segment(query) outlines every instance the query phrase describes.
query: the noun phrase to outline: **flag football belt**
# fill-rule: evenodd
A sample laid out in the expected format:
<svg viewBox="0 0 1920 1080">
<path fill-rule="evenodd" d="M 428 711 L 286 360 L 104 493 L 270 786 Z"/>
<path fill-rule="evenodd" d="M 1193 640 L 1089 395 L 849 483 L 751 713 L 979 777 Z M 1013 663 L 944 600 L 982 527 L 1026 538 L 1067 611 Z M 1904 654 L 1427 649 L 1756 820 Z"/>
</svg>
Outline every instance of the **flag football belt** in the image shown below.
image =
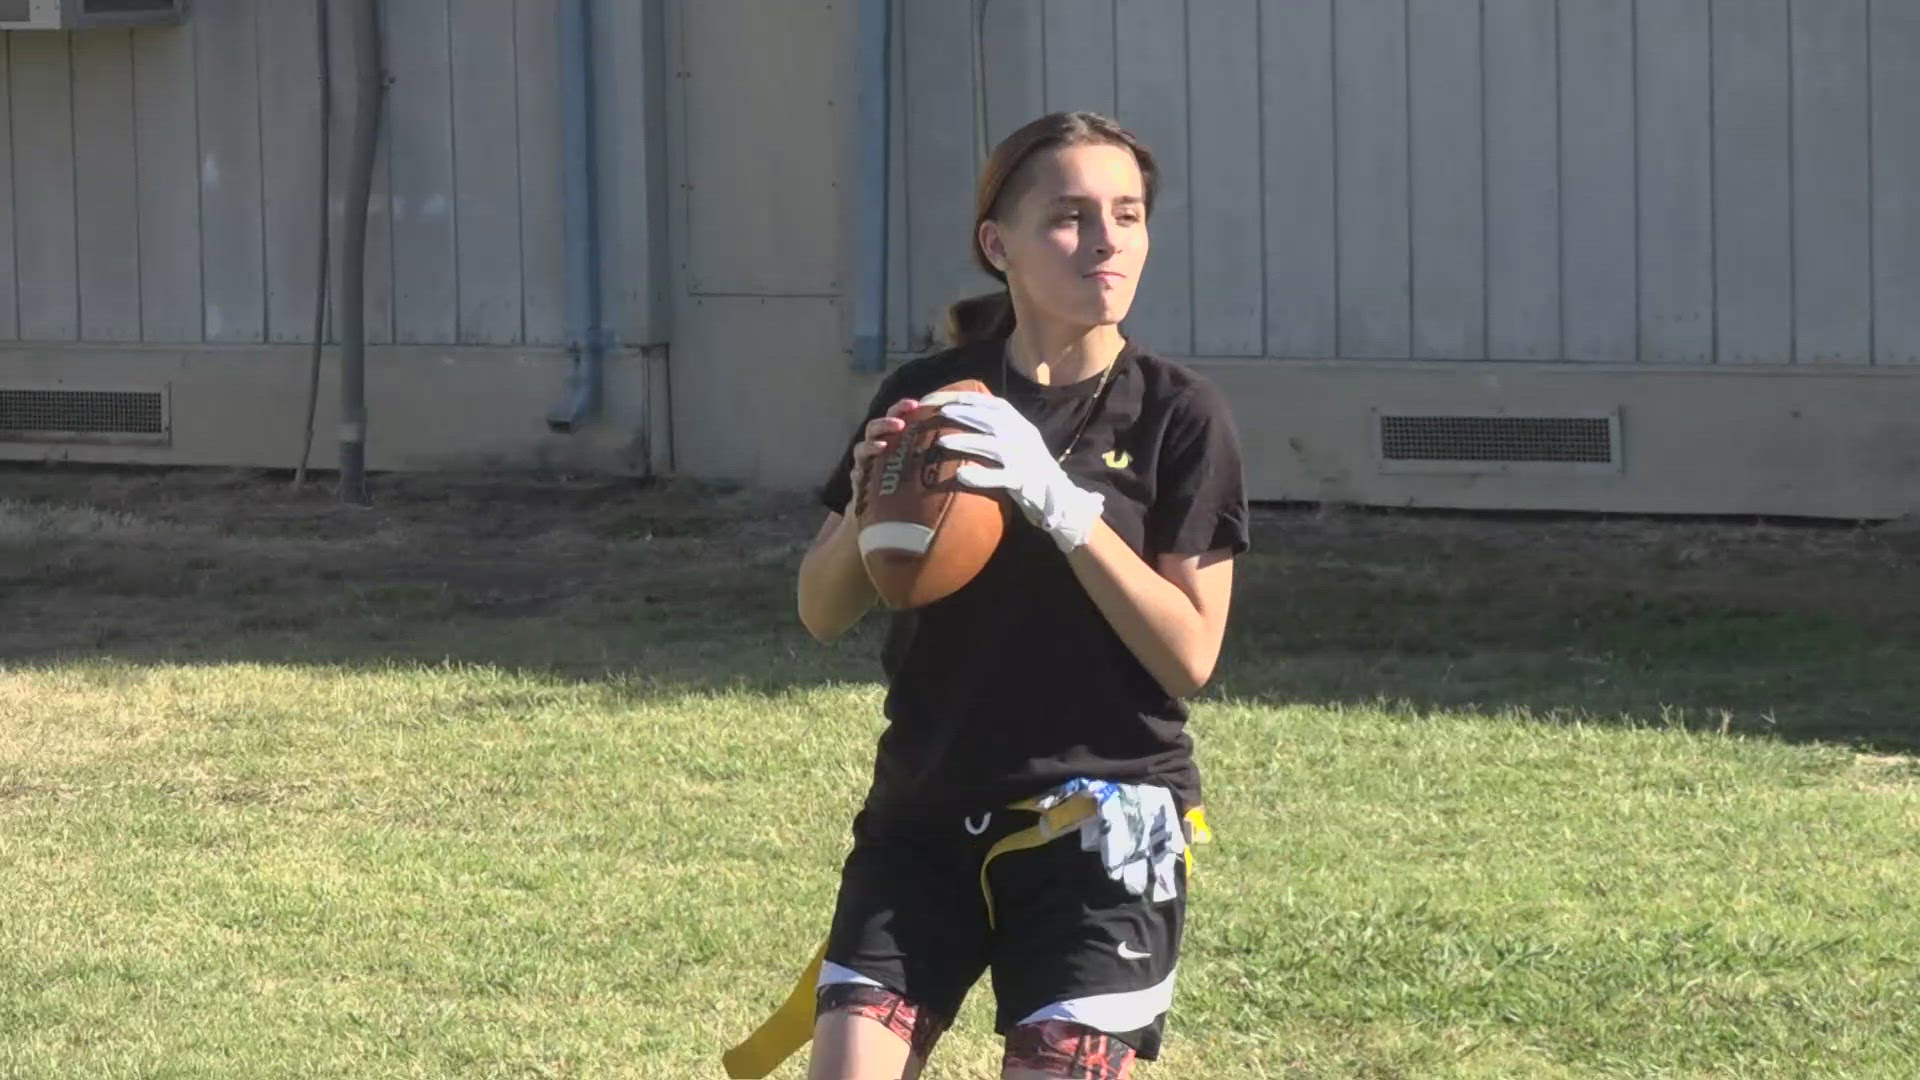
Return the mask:
<svg viewBox="0 0 1920 1080">
<path fill-rule="evenodd" d="M 761 1080 L 813 1038 L 816 989 L 827 946 L 823 941 L 809 961 L 786 999 L 751 1035 L 723 1055 L 723 1064 L 730 1080 Z M 991 846 L 981 862 L 980 883 L 990 927 L 995 921 L 993 901 L 986 870 L 993 859 L 1010 852 L 1039 847 L 1081 826 L 1099 811 L 1098 797 L 1083 791 L 1043 810 L 1033 798 L 1011 803 L 1010 809 L 1038 812 L 1039 818 L 1033 825 L 1006 836 Z M 1184 855 L 1188 875 L 1192 873 L 1192 845 L 1213 840 L 1202 807 L 1195 806 L 1182 815 L 1186 843 Z"/>
</svg>

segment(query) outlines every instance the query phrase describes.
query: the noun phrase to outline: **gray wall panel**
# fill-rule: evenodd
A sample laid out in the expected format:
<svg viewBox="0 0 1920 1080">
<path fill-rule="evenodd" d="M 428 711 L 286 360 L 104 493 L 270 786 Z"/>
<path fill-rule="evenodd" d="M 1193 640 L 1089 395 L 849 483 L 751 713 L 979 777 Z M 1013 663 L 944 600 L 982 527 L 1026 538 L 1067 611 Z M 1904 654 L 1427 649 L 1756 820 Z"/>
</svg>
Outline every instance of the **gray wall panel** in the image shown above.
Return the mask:
<svg viewBox="0 0 1920 1080">
<path fill-rule="evenodd" d="M 1873 132 L 1875 361 L 1882 364 L 1920 364 L 1920 3 L 1877 3 L 1873 5 L 1872 54 L 1874 117 Z"/>
<path fill-rule="evenodd" d="M 12 113 L 16 223 L 16 258 L 20 338 L 31 341 L 71 341 L 79 336 L 78 272 L 76 239 L 73 128 L 69 34 L 18 32 L 5 34 L 10 51 L 10 90 Z"/>
<path fill-rule="evenodd" d="M 982 95 L 985 111 L 981 156 L 1018 128 L 1049 111 L 1048 96 L 1049 71 L 1046 27 L 1050 22 L 1047 5 L 1006 2 L 985 3 L 979 13 L 979 31 L 982 36 L 985 84 Z M 1110 24 L 1106 32 L 1108 38 L 1113 37 Z M 1056 76 L 1056 82 L 1067 82 L 1064 77 Z"/>
<path fill-rule="evenodd" d="M 14 208 L 16 201 L 12 145 L 12 126 L 10 61 L 8 48 L 0 47 L 0 340 L 18 338 L 18 303 L 15 264 Z"/>
<path fill-rule="evenodd" d="M 559 70 L 559 25 L 556 6 L 551 0 L 517 0 L 517 55 L 521 193 L 520 212 L 526 342 L 538 344 L 565 343 L 565 212 L 562 185 L 561 106 L 559 83 L 554 74 Z"/>
<path fill-rule="evenodd" d="M 199 342 L 203 334 L 202 267 L 197 121 L 194 102 L 195 82 L 194 33 L 185 26 L 134 30 L 131 36 L 139 184 L 138 241 L 143 340 L 158 343 Z"/>
<path fill-rule="evenodd" d="M 1794 164 L 1794 213 L 1796 357 L 1800 363 L 1866 363 L 1871 359 L 1872 293 L 1870 243 L 1871 214 L 1866 0 L 1797 0 L 1792 4 Z M 1890 106 L 1912 109 L 1911 103 L 1888 102 Z"/>
<path fill-rule="evenodd" d="M 1042 8 L 1046 111 L 1090 111 L 1111 116 L 1115 112 L 1116 38 L 1114 0 L 1046 0 Z"/>
<path fill-rule="evenodd" d="M 1792 213 L 1788 0 L 1714 0 L 1712 11 L 1714 59 L 1714 264 L 1719 361 L 1730 363 L 1786 363 L 1792 360 Z"/>
<path fill-rule="evenodd" d="M 395 337 L 403 343 L 450 343 L 458 338 L 458 284 L 454 173 L 450 31 L 447 0 L 397 0 L 387 8 L 393 84 L 388 114 L 392 154 L 390 166 Z"/>
<path fill-rule="evenodd" d="M 1534 0 L 1488 0 L 1485 6 L 1487 239 L 1488 349 L 1491 359 L 1555 359 L 1564 354 L 1561 325 L 1560 242 L 1562 208 L 1559 158 L 1557 20 L 1554 6 Z"/>
<path fill-rule="evenodd" d="M 206 0 L 195 5 L 191 21 L 196 37 L 195 51 L 199 132 L 204 338 L 214 342 L 258 342 L 264 340 L 266 284 L 258 68 L 255 10 L 251 0 Z"/>
<path fill-rule="evenodd" d="M 1486 357 L 1485 193 L 1480 0 L 1410 0 L 1409 62 L 1412 171 L 1410 180 L 1413 275 L 1413 356 L 1422 358 L 1477 359 Z"/>
<path fill-rule="evenodd" d="M 236 343 L 305 342 L 312 333 L 319 213 L 319 76 L 312 0 L 198 0 L 182 26 L 120 31 L 9 33 L 0 44 L 0 312 L 0 339 Z M 564 325 L 557 12 L 549 0 L 474 0 L 450 7 L 448 0 L 388 0 L 389 89 L 368 214 L 365 300 L 368 342 L 556 343 Z M 343 10 L 333 9 L 334 147 L 331 222 L 337 302 L 340 234 L 354 109 L 354 63 Z M 649 178 L 617 174 L 609 204 L 640 208 L 619 238 L 665 243 L 646 217 Z M 635 76 L 616 70 L 605 86 L 618 95 Z M 619 143 L 620 160 L 645 160 L 645 149 Z M 619 258 L 650 266 L 653 254 L 622 250 Z M 459 110 L 454 96 L 456 54 L 461 60 Z M 338 337 L 335 302 L 328 336 Z"/>
<path fill-rule="evenodd" d="M 309 342 L 313 335 L 320 235 L 319 205 L 321 180 L 319 66 L 314 5 L 306 0 L 259 0 L 257 34 L 260 62 L 260 125 L 262 152 L 268 337 L 272 342 Z M 350 116 L 337 117 L 335 130 L 343 135 L 350 129 Z M 335 173 L 332 180 L 335 196 L 344 188 L 345 173 Z"/>
<path fill-rule="evenodd" d="M 1560 5 L 1560 149 L 1563 307 L 1563 360 L 1621 363 L 1638 359 L 1638 262 L 1633 0 L 1568 0 Z M 1505 213 L 1505 207 L 1491 207 L 1490 214 Z"/>
<path fill-rule="evenodd" d="M 910 288 L 912 259 L 909 238 L 908 129 L 909 110 L 905 89 L 905 17 L 897 7 L 892 17 L 890 50 L 889 149 L 889 191 L 887 235 L 888 256 L 886 313 L 887 317 L 887 346 L 890 351 L 904 352 L 919 347 Z"/>
<path fill-rule="evenodd" d="M 1318 358 L 1338 355 L 1338 182 L 1335 157 L 1333 0 L 1262 0 L 1262 72 L 1266 305 L 1265 348 L 1269 355 Z"/>
<path fill-rule="evenodd" d="M 904 19 L 905 101 L 908 119 L 905 143 L 909 219 L 906 235 L 893 238 L 908 245 L 911 340 L 917 350 L 944 334 L 946 308 L 955 300 L 987 290 L 994 281 L 973 267 L 968 253 L 977 169 L 972 60 L 967 49 L 954 46 L 972 39 L 969 5 L 946 0 L 900 0 L 895 17 Z"/>
<path fill-rule="evenodd" d="M 1182 0 L 1118 0 L 1116 7 L 1118 93 L 1117 119 L 1135 133 L 1154 154 L 1161 176 L 1149 230 L 1151 250 L 1134 308 L 1126 322 L 1127 331 L 1158 350 L 1184 355 L 1193 349 L 1193 248 L 1189 146 L 1188 62 L 1185 48 L 1170 48 L 1170 43 L 1185 41 L 1186 3 Z"/>
<path fill-rule="evenodd" d="M 515 0 L 461 0 L 450 5 L 455 167 L 455 208 L 458 234 L 459 338 L 463 343 L 516 343 L 522 335 L 522 304 L 518 116 L 514 70 Z"/>
<path fill-rule="evenodd" d="M 1714 357 L 1713 268 L 1713 172 L 1711 116 L 1712 73 L 1708 0 L 1666 0 L 1639 5 L 1637 22 L 1640 225 L 1640 341 L 1643 362 L 1710 363 Z"/>
<path fill-rule="evenodd" d="M 822 1 L 766 6 L 755 0 L 706 0 L 685 9 L 686 55 L 701 58 L 690 67 L 686 84 L 684 133 L 689 184 L 705 194 L 689 203 L 687 290 L 714 295 L 825 296 L 841 288 L 837 252 L 817 239 L 820 214 L 834 215 L 839 203 L 835 186 L 845 171 L 835 152 L 835 141 L 804 125 L 764 126 L 762 118 L 791 110 L 794 101 L 834 103 L 837 70 L 816 60 L 832 53 L 836 41 L 830 7 Z M 962 9 L 955 35 L 943 44 L 947 52 L 966 64 L 966 17 Z M 954 88 L 965 99 L 972 81 L 963 66 Z M 738 134 L 751 129 L 759 134 L 750 140 Z M 964 139 L 970 124 L 954 134 Z"/>
<path fill-rule="evenodd" d="M 72 36 L 75 220 L 81 338 L 90 341 L 129 342 L 141 340 L 137 150 L 134 128 L 131 39 L 126 30 L 102 30 Z"/>
<path fill-rule="evenodd" d="M 1411 346 L 1408 123 L 1405 0 L 1337 0 L 1335 11 L 1336 162 L 1339 189 L 1338 236 L 1339 345 L 1341 355 L 1376 358 L 1408 357 Z M 1196 324 L 1197 341 L 1206 329 Z"/>
<path fill-rule="evenodd" d="M 992 1 L 986 9 L 985 135 L 994 140 L 1049 106 L 1109 109 L 1157 149 L 1166 181 L 1152 230 L 1157 246 L 1130 329 L 1168 352 L 1235 355 L 1907 364 L 1920 354 L 1920 5 L 1896 0 L 1104 0 Z M 186 26 L 123 34 L 8 34 L 0 185 L 0 338 L 258 342 L 304 340 L 311 315 L 314 76 L 304 0 L 200 0 Z M 557 342 L 565 311 L 556 140 L 552 5 L 535 0 L 389 0 L 390 109 L 369 224 L 368 337 L 424 342 Z M 987 286 L 965 259 L 981 133 L 973 97 L 970 4 L 901 0 L 896 15 L 896 157 L 888 339 L 895 350 L 921 347 L 952 299 Z M 788 204 L 824 205 L 837 175 L 830 143 L 797 131 L 758 177 L 722 152 L 726 109 L 767 110 L 808 89 L 789 78 L 729 79 L 726 63 L 705 63 L 692 183 L 734 183 L 734 197 L 698 200 L 709 289 L 828 295 L 838 288 L 833 253 L 807 241 Z M 689 5 L 696 46 L 723 56 L 796 57 L 791 34 L 833 24 L 735 3 Z M 769 220 L 751 227 L 722 220 L 737 206 L 761 206 Z M 343 165 L 351 89 L 336 98 Z M 754 252 L 727 233 L 772 238 Z M 760 191 L 771 171 L 788 193 Z"/>
<path fill-rule="evenodd" d="M 1191 154 L 1204 168 L 1188 170 L 1193 241 L 1193 348 L 1198 353 L 1221 356 L 1258 356 L 1264 354 L 1264 231 L 1261 226 L 1262 148 L 1255 134 L 1261 126 L 1259 5 L 1256 0 L 1203 0 L 1189 5 L 1187 37 Z"/>
<path fill-rule="evenodd" d="M 1027 113 L 1041 85 L 1048 107 L 1085 106 L 1111 66 L 1117 118 L 1149 139 L 1168 167 L 1154 255 L 1130 329 L 1169 351 L 1232 356 L 1760 363 L 1845 362 L 1920 358 L 1920 209 L 1919 2 L 1884 0 L 1259 0 L 1251 32 L 1245 0 L 1112 0 L 1111 20 L 1099 0 L 987 0 L 987 126 L 996 139 Z M 928 243 L 935 221 L 963 217 L 975 165 L 963 148 L 962 38 L 968 5 L 905 0 L 907 143 L 902 154 L 913 234 L 893 288 L 920 313 L 938 308 L 933 284 L 965 281 L 964 253 Z M 1243 284 L 1262 281 L 1260 341 L 1249 344 Z M 1247 127 L 1247 85 L 1258 86 L 1255 130 Z M 1259 250 L 1246 241 L 1258 218 Z"/>
</svg>

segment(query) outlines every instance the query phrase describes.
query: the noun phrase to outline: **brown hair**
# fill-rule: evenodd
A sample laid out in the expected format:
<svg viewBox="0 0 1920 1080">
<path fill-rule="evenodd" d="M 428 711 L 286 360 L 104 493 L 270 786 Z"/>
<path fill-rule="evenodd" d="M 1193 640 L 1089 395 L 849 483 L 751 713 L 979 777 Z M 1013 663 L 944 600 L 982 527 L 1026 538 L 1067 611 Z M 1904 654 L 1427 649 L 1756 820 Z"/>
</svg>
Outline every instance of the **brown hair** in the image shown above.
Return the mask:
<svg viewBox="0 0 1920 1080">
<path fill-rule="evenodd" d="M 1143 177 L 1145 210 L 1151 216 L 1159 175 L 1154 157 L 1139 139 L 1112 119 L 1092 112 L 1055 112 L 1032 121 L 1003 139 L 992 152 L 979 178 L 973 227 L 969 242 L 974 263 L 1004 285 L 999 290 L 957 301 L 948 309 L 948 337 L 955 346 L 1010 336 L 1015 323 L 1014 309 L 1005 274 L 993 265 L 979 244 L 979 225 L 988 220 L 998 220 L 1006 210 L 1005 204 L 1020 194 L 1015 178 L 1030 158 L 1041 150 L 1084 145 L 1116 145 L 1132 151 Z"/>
</svg>

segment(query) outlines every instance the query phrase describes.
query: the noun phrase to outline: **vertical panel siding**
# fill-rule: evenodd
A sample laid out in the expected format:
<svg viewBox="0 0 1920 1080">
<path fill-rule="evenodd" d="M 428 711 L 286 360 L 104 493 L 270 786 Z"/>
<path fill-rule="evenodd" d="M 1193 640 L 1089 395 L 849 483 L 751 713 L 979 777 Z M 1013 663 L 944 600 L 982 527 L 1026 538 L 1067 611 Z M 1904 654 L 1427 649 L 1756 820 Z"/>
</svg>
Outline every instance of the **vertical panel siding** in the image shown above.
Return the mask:
<svg viewBox="0 0 1920 1080">
<path fill-rule="evenodd" d="M 1864 363 L 1870 359 L 1872 303 L 1866 0 L 1797 0 L 1792 4 L 1794 150 L 1795 312 L 1797 360 L 1804 363 Z"/>
<path fill-rule="evenodd" d="M 1162 348 L 1204 355 L 1700 363 L 1915 362 L 1920 356 L 1920 27 L 1920 6 L 1900 0 L 1185 0 L 986 0 L 987 122 L 997 139 L 1042 88 L 1047 107 L 1081 107 L 1104 96 L 1103 72 L 1113 72 L 1116 115 L 1160 150 L 1168 182 L 1146 286 L 1128 327 Z M 973 121 L 963 93 L 946 83 L 966 66 L 953 49 L 969 4 L 903 0 L 906 16 L 907 202 L 915 207 L 903 273 L 917 313 L 932 303 L 922 287 L 963 278 L 964 253 L 928 244 L 932 219 L 961 215 L 975 166 L 954 135 Z M 1263 282 L 1257 341 L 1249 342 L 1246 283 Z M 1249 156 L 1247 86 L 1257 86 L 1257 149 Z"/>
<path fill-rule="evenodd" d="M 519 168 L 516 89 L 514 79 L 499 77 L 514 67 L 514 0 L 461 0 L 450 5 L 459 291 L 459 340 L 477 344 L 505 344 L 520 339 L 522 303 Z"/>
<path fill-rule="evenodd" d="M 1339 202 L 1335 153 L 1333 0 L 1262 0 L 1262 78 L 1266 302 L 1265 349 L 1271 356 L 1328 357 L 1338 354 L 1338 262 L 1336 228 Z"/>
<path fill-rule="evenodd" d="M 1410 0 L 1409 83 L 1412 153 L 1413 356 L 1440 359 L 1479 358 L 1486 356 L 1484 166 L 1481 98 L 1482 76 L 1479 0 Z"/>
<path fill-rule="evenodd" d="M 10 51 L 10 87 L 14 145 L 31 151 L 15 154 L 16 256 L 20 336 L 25 340 L 56 341 L 77 339 L 79 326 L 71 83 L 69 43 L 64 35 L 13 33 L 5 35 Z"/>
<path fill-rule="evenodd" d="M 139 282 L 143 340 L 156 343 L 183 343 L 201 340 L 203 303 L 197 120 L 195 106 L 195 37 L 187 26 L 133 30 L 132 40 L 139 195 L 138 222 Z"/>
<path fill-rule="evenodd" d="M 17 338 L 19 334 L 19 284 L 13 275 L 13 67 L 8 48 L 0 43 L 0 338 Z"/>
<path fill-rule="evenodd" d="M 15 266 L 16 258 L 14 211 L 16 200 L 12 146 L 11 69 L 9 48 L 0 47 L 0 339 L 16 338 L 19 331 Z"/>
<path fill-rule="evenodd" d="M 987 4 L 985 113 L 974 114 L 971 5 L 940 0 L 899 0 L 892 344 L 918 347 L 948 301 L 985 283 L 965 262 L 981 120 L 993 140 L 1048 106 L 1107 108 L 1148 137 L 1167 165 L 1155 255 L 1132 327 L 1165 350 L 1256 355 L 1909 364 L 1920 356 L 1920 7 L 1883 0 L 1065 0 Z M 311 314 L 314 74 L 302 0 L 199 0 L 185 27 L 120 34 L 7 34 L 0 74 L 0 338 L 195 341 L 304 340 Z M 369 232 L 369 337 L 419 342 L 556 340 L 562 306 L 556 171 L 543 168 L 556 128 L 535 123 L 556 101 L 549 6 L 536 0 L 389 0 L 390 108 Z M 1445 91 L 1478 65 L 1482 100 Z"/>
<path fill-rule="evenodd" d="M 1920 114 L 1920 4 L 1883 2 L 1872 4 L 1873 142 L 1875 346 L 1877 364 L 1920 364 Z"/>
<path fill-rule="evenodd" d="M 1560 4 L 1560 155 L 1564 360 L 1624 363 L 1638 358 L 1637 205 L 1633 0 L 1582 0 Z M 1505 208 L 1490 206 L 1490 214 L 1505 213 Z"/>
<path fill-rule="evenodd" d="M 517 0 L 517 53 L 521 192 L 520 215 L 522 243 L 525 341 L 537 344 L 556 344 L 565 342 L 565 297 L 564 196 L 562 188 L 561 103 L 555 72 L 559 69 L 559 23 L 553 0 Z"/>
<path fill-rule="evenodd" d="M 1339 185 L 1338 236 L 1339 349 L 1343 355 L 1373 358 L 1408 357 L 1411 345 L 1408 124 L 1405 0 L 1336 0 L 1335 9 L 1336 164 Z M 1196 325 L 1196 340 L 1204 332 Z"/>
<path fill-rule="evenodd" d="M 1561 325 L 1560 241 L 1562 205 L 1558 151 L 1558 33 L 1555 7 L 1532 0 L 1486 0 L 1485 59 L 1488 349 L 1493 359 L 1535 360 L 1564 356 Z"/>
<path fill-rule="evenodd" d="M 1147 267 L 1126 326 L 1129 333 L 1158 349 L 1182 355 L 1192 351 L 1193 297 L 1192 174 L 1188 164 L 1189 122 L 1187 50 L 1168 47 L 1171 42 L 1184 41 L 1188 4 L 1182 0 L 1119 0 L 1116 6 L 1118 117 L 1147 144 L 1156 157 L 1161 179 L 1149 228 L 1151 249 Z"/>
<path fill-rule="evenodd" d="M 317 264 L 319 95 L 313 0 L 198 0 L 184 25 L 128 31 L 20 32 L 0 36 L 0 339 L 158 342 L 305 342 L 311 334 Z M 368 215 L 365 316 L 370 343 L 556 343 L 564 325 L 557 14 L 548 0 L 389 0 L 386 6 L 390 91 Z M 337 246 L 351 139 L 354 63 L 343 17 L 334 11 L 334 145 L 331 232 Z"/>
<path fill-rule="evenodd" d="M 906 28 L 904 15 L 897 7 L 893 13 L 890 44 L 889 157 L 887 308 L 887 346 L 889 351 L 907 351 L 918 347 L 909 286 L 912 262 L 909 247 L 909 198 L 907 142 L 908 105 L 905 89 L 905 43 Z"/>
<path fill-rule="evenodd" d="M 1719 360 L 1730 363 L 1787 363 L 1793 356 L 1792 307 L 1791 158 L 1788 0 L 1713 0 L 1714 264 Z"/>
<path fill-rule="evenodd" d="M 1262 187 L 1262 147 L 1252 134 L 1261 128 L 1258 0 L 1206 0 L 1189 6 L 1187 58 L 1192 157 L 1207 167 L 1188 171 L 1193 239 L 1193 348 L 1200 353 L 1222 356 L 1258 356 L 1264 353 Z"/>
<path fill-rule="evenodd" d="M 199 134 L 204 338 L 216 342 L 256 342 L 264 340 L 266 325 L 266 285 L 256 11 L 252 0 L 210 0 L 195 5 L 191 23 L 197 38 L 195 51 Z"/>
<path fill-rule="evenodd" d="M 985 5 L 979 16 L 985 84 L 982 95 L 985 111 L 982 156 L 1013 131 L 1048 111 L 1049 92 L 1048 33 L 1050 5 L 1002 2 Z M 1054 78 L 1062 95 L 1073 96 L 1066 84 L 1074 81 L 1059 73 Z M 1076 79 L 1084 83 L 1087 72 L 1075 72 Z M 1063 56 L 1060 66 L 1068 66 Z"/>
<path fill-rule="evenodd" d="M 1090 111 L 1111 116 L 1115 111 L 1116 30 L 1114 0 L 1049 0 L 1040 6 L 1043 10 L 1044 73 L 1047 111 Z"/>
<path fill-rule="evenodd" d="M 1651 362 L 1706 363 L 1714 359 L 1711 88 L 1712 84 L 1708 0 L 1664 0 L 1638 5 L 1637 22 L 1640 225 L 1640 322 L 1641 360 Z"/>
<path fill-rule="evenodd" d="M 141 312 L 139 286 L 138 199 L 130 34 L 124 30 L 107 30 L 72 37 L 75 208 L 80 324 L 80 336 L 87 340 L 129 342 L 141 339 Z"/>
<path fill-rule="evenodd" d="M 976 170 L 978 166 L 973 64 L 969 49 L 955 46 L 972 40 L 975 31 L 968 5 L 946 0 L 899 0 L 896 18 L 904 19 L 905 106 L 908 117 L 905 143 L 909 218 L 906 236 L 893 239 L 909 245 L 911 336 L 917 343 L 929 343 L 943 333 L 946 308 L 958 298 L 985 290 L 993 281 L 973 267 L 969 252 Z"/>
<path fill-rule="evenodd" d="M 445 343 L 458 338 L 458 287 L 451 74 L 451 38 L 447 0 L 399 0 L 387 6 L 392 85 L 388 113 L 390 140 L 393 302 L 396 340 L 406 343 Z"/>
<path fill-rule="evenodd" d="M 257 37 L 260 59 L 260 128 L 262 144 L 268 339 L 277 342 L 309 341 L 313 332 L 318 267 L 321 164 L 319 154 L 321 109 L 315 9 L 308 0 L 259 0 Z M 334 173 L 334 191 L 339 192 L 345 176 Z"/>
</svg>

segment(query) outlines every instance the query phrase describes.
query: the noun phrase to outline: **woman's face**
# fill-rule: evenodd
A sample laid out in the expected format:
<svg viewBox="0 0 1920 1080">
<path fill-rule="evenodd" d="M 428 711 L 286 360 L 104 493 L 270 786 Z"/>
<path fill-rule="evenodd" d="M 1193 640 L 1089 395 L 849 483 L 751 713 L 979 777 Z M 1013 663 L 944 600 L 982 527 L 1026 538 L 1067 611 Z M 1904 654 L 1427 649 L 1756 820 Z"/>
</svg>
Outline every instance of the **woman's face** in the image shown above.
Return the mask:
<svg viewBox="0 0 1920 1080">
<path fill-rule="evenodd" d="M 1023 313 L 1081 328 L 1119 323 L 1131 307 L 1149 247 L 1143 177 L 1133 153 L 1120 145 L 1100 144 L 1055 148 L 1034 153 L 1014 179 L 1019 196 L 1001 218 L 980 223 L 979 242 L 991 261 L 1008 274 L 1009 284 Z"/>
</svg>

